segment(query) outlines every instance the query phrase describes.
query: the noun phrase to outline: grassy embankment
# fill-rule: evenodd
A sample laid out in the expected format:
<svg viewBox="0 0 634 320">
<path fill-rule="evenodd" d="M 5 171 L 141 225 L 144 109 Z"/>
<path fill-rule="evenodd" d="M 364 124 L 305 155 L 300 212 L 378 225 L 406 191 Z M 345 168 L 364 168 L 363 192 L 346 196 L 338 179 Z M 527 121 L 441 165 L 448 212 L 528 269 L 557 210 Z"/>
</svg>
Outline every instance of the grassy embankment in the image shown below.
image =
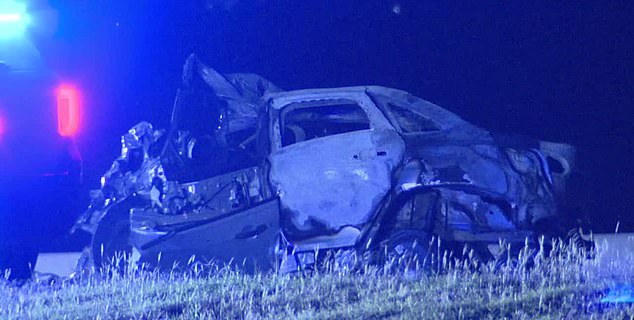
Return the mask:
<svg viewBox="0 0 634 320">
<path fill-rule="evenodd" d="M 334 266 L 310 275 L 244 274 L 228 268 L 203 268 L 194 265 L 189 272 L 141 272 L 130 269 L 118 273 L 116 268 L 110 268 L 109 275 L 93 274 L 52 284 L 30 283 L 18 288 L 6 283 L 0 284 L 0 319 L 162 319 L 166 318 L 187 319 L 203 318 L 242 319 L 272 318 L 329 319 L 393 318 L 414 319 L 491 319 L 514 318 L 522 319 L 601 318 L 621 319 L 633 317 L 634 309 L 631 305 L 611 305 L 600 302 L 607 289 L 627 280 L 626 266 L 617 263 L 607 266 L 615 270 L 607 270 L 597 263 L 598 259 L 585 259 L 586 253 L 572 246 L 558 244 L 548 257 L 543 250 L 530 254 L 526 249 L 511 263 L 493 262 L 479 265 L 470 259 L 459 261 L 447 258 L 440 259 L 443 271 L 415 279 L 382 271 L 374 267 L 367 267 L 362 270 L 350 271 Z M 618 271 L 625 276 L 604 276 Z"/>
</svg>

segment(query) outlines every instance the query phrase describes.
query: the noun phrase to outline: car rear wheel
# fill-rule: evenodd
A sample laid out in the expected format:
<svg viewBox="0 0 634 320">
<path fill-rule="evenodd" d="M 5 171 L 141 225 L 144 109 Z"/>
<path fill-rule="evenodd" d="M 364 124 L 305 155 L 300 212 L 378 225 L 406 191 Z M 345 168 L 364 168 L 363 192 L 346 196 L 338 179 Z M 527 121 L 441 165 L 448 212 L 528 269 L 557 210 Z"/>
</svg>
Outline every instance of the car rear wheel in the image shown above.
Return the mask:
<svg viewBox="0 0 634 320">
<path fill-rule="evenodd" d="M 398 273 L 415 274 L 422 272 L 426 273 L 432 270 L 433 258 L 433 251 L 430 246 L 431 242 L 431 238 L 430 234 L 422 230 L 410 229 L 402 229 L 400 230 L 394 230 L 384 242 L 384 263 L 387 270 L 393 271 Z"/>
</svg>

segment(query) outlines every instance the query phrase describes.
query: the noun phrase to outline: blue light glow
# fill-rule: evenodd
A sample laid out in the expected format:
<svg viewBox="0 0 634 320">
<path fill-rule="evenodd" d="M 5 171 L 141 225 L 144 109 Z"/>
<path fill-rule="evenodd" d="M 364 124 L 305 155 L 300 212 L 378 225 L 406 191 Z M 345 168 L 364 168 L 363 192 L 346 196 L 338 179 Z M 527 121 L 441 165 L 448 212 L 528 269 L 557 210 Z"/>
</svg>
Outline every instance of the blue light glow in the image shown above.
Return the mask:
<svg viewBox="0 0 634 320">
<path fill-rule="evenodd" d="M 609 289 L 606 296 L 601 299 L 601 303 L 634 303 L 634 287 L 630 284 L 619 284 L 613 288 Z"/>
<path fill-rule="evenodd" d="M 21 3 L 10 1 L 0 0 L 0 39 L 9 39 L 23 36 L 30 20 L 29 16 L 26 14 L 25 5 Z"/>
<path fill-rule="evenodd" d="M 16 22 L 20 22 L 22 20 L 22 16 L 19 14 L 13 13 L 15 14 L 4 14 L 0 13 L 0 23 Z"/>
</svg>

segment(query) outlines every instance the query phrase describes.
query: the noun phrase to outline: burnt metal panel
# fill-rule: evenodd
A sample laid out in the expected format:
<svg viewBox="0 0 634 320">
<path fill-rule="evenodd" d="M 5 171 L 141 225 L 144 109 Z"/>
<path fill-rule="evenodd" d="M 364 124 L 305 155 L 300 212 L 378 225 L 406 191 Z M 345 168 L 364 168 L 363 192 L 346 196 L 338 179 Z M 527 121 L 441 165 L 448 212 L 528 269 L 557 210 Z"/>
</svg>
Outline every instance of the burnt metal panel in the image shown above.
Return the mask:
<svg viewBox="0 0 634 320">
<path fill-rule="evenodd" d="M 283 205 L 286 218 L 290 223 L 288 227 L 301 233 L 312 234 L 319 232 L 332 233 L 347 225 L 358 226 L 368 221 L 377 208 L 378 204 L 391 188 L 391 174 L 402 158 L 403 146 L 394 132 L 365 130 L 303 142 L 289 146 L 271 155 L 271 182 L 278 191 Z M 394 138 L 394 144 L 375 144 L 376 136 L 390 137 Z"/>
<path fill-rule="evenodd" d="M 132 223 L 131 241 L 136 250 L 140 253 L 140 262 L 170 268 L 176 262 L 198 261 L 203 262 L 214 261 L 221 264 L 232 263 L 251 271 L 256 270 L 266 270 L 273 267 L 274 253 L 280 230 L 279 215 L 279 201 L 275 199 L 243 211 L 241 211 L 192 222 L 188 220 L 186 216 L 181 216 L 177 219 L 172 218 L 169 225 L 163 225 L 159 228 L 145 225 L 140 221 Z"/>
</svg>

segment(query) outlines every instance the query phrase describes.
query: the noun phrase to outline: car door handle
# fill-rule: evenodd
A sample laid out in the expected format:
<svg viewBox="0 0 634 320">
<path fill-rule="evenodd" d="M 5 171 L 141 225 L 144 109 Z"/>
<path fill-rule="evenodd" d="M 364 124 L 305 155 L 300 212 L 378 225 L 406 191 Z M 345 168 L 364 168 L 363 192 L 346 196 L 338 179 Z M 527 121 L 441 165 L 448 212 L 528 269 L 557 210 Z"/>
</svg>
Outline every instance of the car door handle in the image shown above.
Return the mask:
<svg viewBox="0 0 634 320">
<path fill-rule="evenodd" d="M 262 233 L 267 229 L 267 225 L 262 224 L 255 227 L 246 227 L 234 237 L 237 239 L 247 239 L 256 237 Z"/>
</svg>

